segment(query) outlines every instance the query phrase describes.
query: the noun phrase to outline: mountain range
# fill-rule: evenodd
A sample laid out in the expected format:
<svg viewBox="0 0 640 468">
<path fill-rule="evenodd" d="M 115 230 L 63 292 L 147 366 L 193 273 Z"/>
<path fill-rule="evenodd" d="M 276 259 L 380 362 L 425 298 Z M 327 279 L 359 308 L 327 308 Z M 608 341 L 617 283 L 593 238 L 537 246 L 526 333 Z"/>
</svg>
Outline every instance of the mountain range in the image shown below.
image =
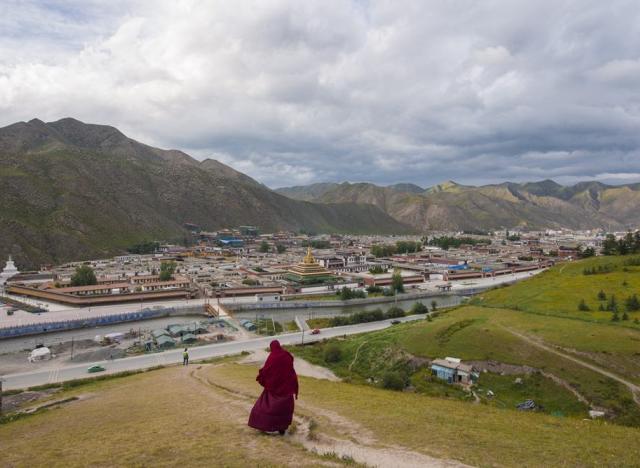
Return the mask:
<svg viewBox="0 0 640 468">
<path fill-rule="evenodd" d="M 597 182 L 584 182 L 569 186 L 563 186 L 551 180 L 519 184 L 508 182 L 500 184 L 479 186 L 466 186 L 449 181 L 424 189 L 414 184 L 399 184 L 385 187 L 367 183 L 326 183 L 281 188 L 276 191 L 291 198 L 315 202 L 371 204 L 377 206 L 398 221 L 412 226 L 419 231 L 436 230 L 489 230 L 509 228 L 541 229 L 550 228 L 589 229 L 593 228 L 616 229 L 637 228 L 640 224 L 640 184 L 612 186 Z"/>
<path fill-rule="evenodd" d="M 114 127 L 88 124 L 69 118 L 47 123 L 37 119 L 16 123 L 0 129 L 0 260 L 12 254 L 21 268 L 36 267 L 40 264 L 109 256 L 141 241 L 180 239 L 186 234 L 185 223 L 195 224 L 209 230 L 249 224 L 268 232 L 284 229 L 316 232 L 381 233 L 405 233 L 412 230 L 373 204 L 313 202 L 295 200 L 277 193 L 249 177 L 215 160 L 198 161 L 180 151 L 158 149 L 130 139 Z"/>
</svg>

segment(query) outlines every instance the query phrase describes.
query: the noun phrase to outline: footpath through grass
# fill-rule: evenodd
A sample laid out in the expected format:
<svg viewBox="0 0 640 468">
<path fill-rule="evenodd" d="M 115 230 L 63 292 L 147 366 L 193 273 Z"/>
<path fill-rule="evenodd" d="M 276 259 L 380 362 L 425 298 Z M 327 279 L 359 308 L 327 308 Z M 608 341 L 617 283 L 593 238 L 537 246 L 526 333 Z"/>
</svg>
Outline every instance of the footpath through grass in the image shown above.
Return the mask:
<svg viewBox="0 0 640 468">
<path fill-rule="evenodd" d="M 297 410 L 307 413 L 317 421 L 320 430 L 331 424 L 331 413 L 352 420 L 374 435 L 379 442 L 406 448 L 440 458 L 453 459 L 477 466 L 637 466 L 637 441 L 640 433 L 638 429 L 573 418 L 561 418 L 540 414 L 516 413 L 485 406 L 403 392 L 396 392 L 368 386 L 332 382 L 302 377 Z M 256 368 L 229 364 L 211 368 L 208 372 L 212 379 L 232 389 L 257 396 L 259 391 L 254 382 Z"/>
</svg>

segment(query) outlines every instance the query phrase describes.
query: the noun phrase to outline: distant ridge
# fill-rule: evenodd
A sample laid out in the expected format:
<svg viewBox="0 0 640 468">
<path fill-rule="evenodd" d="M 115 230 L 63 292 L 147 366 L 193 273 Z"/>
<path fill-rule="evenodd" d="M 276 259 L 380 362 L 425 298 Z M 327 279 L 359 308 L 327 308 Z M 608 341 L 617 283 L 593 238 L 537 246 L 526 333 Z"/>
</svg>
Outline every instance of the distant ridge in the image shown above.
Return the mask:
<svg viewBox="0 0 640 468">
<path fill-rule="evenodd" d="M 375 206 L 352 203 L 313 203 L 295 200 L 276 193 L 253 179 L 215 160 L 197 161 L 181 151 L 160 149 L 136 142 L 112 126 L 87 124 L 71 118 L 46 123 L 38 119 L 16 123 L 0 129 L 0 261 L 12 253 L 20 267 L 37 267 L 41 263 L 51 263 L 107 256 L 122 251 L 128 246 L 145 239 L 182 240 L 186 232 L 184 223 L 193 223 L 210 230 L 247 224 L 254 225 L 267 232 L 283 229 L 323 233 L 405 233 L 411 230 Z"/>
<path fill-rule="evenodd" d="M 551 180 L 519 184 L 510 182 L 475 187 L 462 185 L 452 181 L 446 181 L 421 191 L 403 190 L 405 183 L 384 187 L 368 183 L 322 184 L 321 190 L 315 185 L 277 189 L 279 193 L 295 198 L 328 203 L 347 201 L 354 203 L 369 203 L 379 207 L 397 220 L 422 231 L 431 230 L 479 230 L 513 228 L 543 229 L 550 228 L 588 229 L 593 228 L 618 229 L 637 228 L 640 224 L 640 184 L 612 186 L 597 182 L 583 182 L 570 186 L 563 186 Z"/>
</svg>

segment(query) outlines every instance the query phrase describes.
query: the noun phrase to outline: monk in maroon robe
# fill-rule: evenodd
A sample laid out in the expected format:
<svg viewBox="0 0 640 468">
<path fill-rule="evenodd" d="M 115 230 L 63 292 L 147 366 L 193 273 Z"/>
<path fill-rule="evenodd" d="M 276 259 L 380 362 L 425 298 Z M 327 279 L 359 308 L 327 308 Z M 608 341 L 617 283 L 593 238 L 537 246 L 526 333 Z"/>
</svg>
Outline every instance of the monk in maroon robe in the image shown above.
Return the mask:
<svg viewBox="0 0 640 468">
<path fill-rule="evenodd" d="M 294 394 L 296 399 L 298 395 L 298 380 L 293 364 L 294 358 L 290 353 L 283 349 L 278 341 L 274 340 L 270 344 L 270 353 L 264 365 L 260 370 L 256 379 L 260 385 L 265 388 L 252 409 L 248 423 L 249 426 L 264 432 L 279 432 L 282 436 L 291 423 L 294 410 Z"/>
</svg>

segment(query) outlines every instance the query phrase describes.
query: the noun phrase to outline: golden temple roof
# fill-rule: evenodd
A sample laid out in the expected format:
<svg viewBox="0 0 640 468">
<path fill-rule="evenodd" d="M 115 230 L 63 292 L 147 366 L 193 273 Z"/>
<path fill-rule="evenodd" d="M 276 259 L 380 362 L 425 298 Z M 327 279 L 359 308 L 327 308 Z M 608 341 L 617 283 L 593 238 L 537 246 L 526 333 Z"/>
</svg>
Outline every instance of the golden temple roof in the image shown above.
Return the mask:
<svg viewBox="0 0 640 468">
<path fill-rule="evenodd" d="M 305 264 L 312 264 L 316 263 L 315 259 L 313 256 L 311 247 L 309 245 L 306 256 L 304 257 L 303 262 Z"/>
</svg>

